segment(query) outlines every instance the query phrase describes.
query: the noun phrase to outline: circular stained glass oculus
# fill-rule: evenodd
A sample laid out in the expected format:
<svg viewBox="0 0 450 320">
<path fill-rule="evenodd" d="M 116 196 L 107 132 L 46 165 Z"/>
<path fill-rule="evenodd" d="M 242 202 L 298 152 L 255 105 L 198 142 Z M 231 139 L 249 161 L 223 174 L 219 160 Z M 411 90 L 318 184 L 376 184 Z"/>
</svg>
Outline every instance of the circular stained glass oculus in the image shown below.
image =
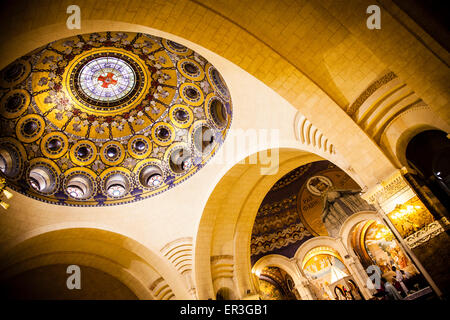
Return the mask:
<svg viewBox="0 0 450 320">
<path fill-rule="evenodd" d="M 13 177 L 17 176 L 20 172 L 20 164 L 21 162 L 19 152 L 15 149 L 10 146 L 2 145 L 0 147 L 0 171 L 8 177 Z"/>
<path fill-rule="evenodd" d="M 175 150 L 171 153 L 169 160 L 169 164 L 170 168 L 174 173 L 179 174 L 180 174 L 189 169 L 192 165 L 191 153 L 188 149 L 182 148 Z"/>
<path fill-rule="evenodd" d="M 118 154 L 119 154 L 119 151 L 116 147 L 112 146 L 110 147 L 106 150 L 106 153 L 107 157 L 111 159 L 111 160 L 115 159 Z"/>
<path fill-rule="evenodd" d="M 11 96 L 7 101 L 5 107 L 5 109 L 9 112 L 14 112 L 20 107 L 24 100 L 24 99 L 23 95 L 19 95 L 18 94 Z"/>
<path fill-rule="evenodd" d="M 107 193 L 110 197 L 117 198 L 124 196 L 128 191 L 129 185 L 127 178 L 121 174 L 112 174 L 105 182 L 105 188 Z"/>
<path fill-rule="evenodd" d="M 130 93 L 136 85 L 136 76 L 132 67 L 125 60 L 115 57 L 107 57 L 95 58 L 84 65 L 81 69 L 78 78 L 80 89 L 90 98 L 97 101 L 107 103 L 113 103 L 119 101 Z"/>
<path fill-rule="evenodd" d="M 12 81 L 16 80 L 17 79 L 22 75 L 25 70 L 24 64 L 16 63 L 6 69 L 4 76 L 7 80 Z"/>
<path fill-rule="evenodd" d="M 186 90 L 186 94 L 188 97 L 188 98 L 192 99 L 196 99 L 198 97 L 198 93 L 195 89 L 191 88 L 187 88 Z"/>
<path fill-rule="evenodd" d="M 36 166 L 31 169 L 29 173 L 28 180 L 31 187 L 36 191 L 42 193 L 51 193 L 56 186 L 56 179 L 55 175 L 49 167 L 43 166 Z"/>
<path fill-rule="evenodd" d="M 147 182 L 147 186 L 156 187 L 162 184 L 163 180 L 163 177 L 159 174 L 155 174 L 148 178 Z"/>
<path fill-rule="evenodd" d="M 194 75 L 198 73 L 199 69 L 192 63 L 185 63 L 184 65 L 183 63 L 183 68 L 187 73 L 192 74 Z"/>
<path fill-rule="evenodd" d="M 140 182 L 145 186 L 149 188 L 152 188 L 157 187 L 162 184 L 164 179 L 162 170 L 158 167 L 154 165 L 150 165 L 145 167 L 141 170 L 139 177 L 140 177 Z"/>
<path fill-rule="evenodd" d="M 107 111 L 110 112 L 127 106 L 142 94 L 146 82 L 146 78 L 143 70 L 140 64 L 128 55 L 117 52 L 109 52 L 107 53 L 93 53 L 78 61 L 70 71 L 70 76 L 69 85 L 71 93 L 76 97 L 77 101 L 81 103 L 89 110 Z"/>
<path fill-rule="evenodd" d="M 222 128 L 226 126 L 228 121 L 226 108 L 223 103 L 219 100 L 217 99 L 213 99 L 209 106 L 211 115 L 215 124 L 220 128 Z"/>
<path fill-rule="evenodd" d="M 157 135 L 160 139 L 165 140 L 167 140 L 170 136 L 170 132 L 167 128 L 163 127 L 161 127 L 157 129 Z"/>
<path fill-rule="evenodd" d="M 66 193 L 72 198 L 80 200 L 90 198 L 94 192 L 94 189 L 92 181 L 86 174 L 82 173 L 75 173 L 69 177 L 65 185 L 65 189 Z"/>
</svg>

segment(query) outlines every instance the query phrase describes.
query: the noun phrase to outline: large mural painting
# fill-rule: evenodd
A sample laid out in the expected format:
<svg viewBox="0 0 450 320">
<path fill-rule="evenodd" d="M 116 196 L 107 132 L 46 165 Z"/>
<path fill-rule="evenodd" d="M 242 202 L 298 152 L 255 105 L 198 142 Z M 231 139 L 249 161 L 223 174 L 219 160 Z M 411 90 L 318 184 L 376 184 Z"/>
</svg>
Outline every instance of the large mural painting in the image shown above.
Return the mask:
<svg viewBox="0 0 450 320">
<path fill-rule="evenodd" d="M 329 161 L 318 161 L 304 165 L 293 170 L 281 178 L 271 189 L 263 200 L 258 211 L 253 228 L 251 242 L 251 260 L 253 264 L 262 257 L 268 254 L 280 254 L 292 258 L 299 246 L 305 241 L 315 236 L 329 235 L 322 220 L 322 215 L 324 207 L 324 201 L 323 192 L 331 190 L 350 190 L 359 191 L 359 185 L 344 172 Z"/>
</svg>

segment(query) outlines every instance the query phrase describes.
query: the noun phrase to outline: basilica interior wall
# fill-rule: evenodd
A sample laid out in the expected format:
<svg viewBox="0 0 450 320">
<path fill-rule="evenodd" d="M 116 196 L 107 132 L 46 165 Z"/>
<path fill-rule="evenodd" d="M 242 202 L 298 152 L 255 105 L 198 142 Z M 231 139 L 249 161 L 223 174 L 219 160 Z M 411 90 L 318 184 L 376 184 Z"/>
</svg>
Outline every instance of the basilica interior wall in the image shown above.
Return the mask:
<svg viewBox="0 0 450 320">
<path fill-rule="evenodd" d="M 363 190 L 372 189 L 405 164 L 404 149 L 413 134 L 426 128 L 438 128 L 448 132 L 449 115 L 446 65 L 449 58 L 447 53 L 395 7 L 381 2 L 390 10 L 380 30 L 374 32 L 360 26 L 365 25 L 367 1 L 355 1 L 355 9 L 344 11 L 333 1 L 303 2 L 270 2 L 267 6 L 258 1 L 112 1 L 107 4 L 85 0 L 78 3 L 82 11 L 82 33 L 112 30 L 142 32 L 171 39 L 192 48 L 213 63 L 221 73 L 230 90 L 233 104 L 232 130 L 275 129 L 279 131 L 280 143 L 276 145 L 269 140 L 237 154 L 233 160 L 225 164 L 213 160 L 196 175 L 175 188 L 150 199 L 118 206 L 91 208 L 63 207 L 63 218 L 60 207 L 39 202 L 14 191 L 14 201 L 6 215 L 0 216 L 0 254 L 5 254 L 27 239 L 60 229 L 93 228 L 122 235 L 153 252 L 158 262 L 157 267 L 167 271 L 162 277 L 171 289 L 172 296 L 158 279 L 146 280 L 144 293 L 129 292 L 119 284 L 112 291 L 124 297 L 163 298 L 154 292 L 164 293 L 164 297 L 205 299 L 215 297 L 220 288 L 227 287 L 237 299 L 257 293 L 251 270 L 250 249 L 252 229 L 261 202 L 274 183 L 285 174 L 302 164 L 323 159 L 330 160 L 350 176 Z M 19 1 L 1 21 L 4 32 L 0 37 L 0 69 L 17 58 L 49 42 L 79 33 L 65 27 L 69 1 Z M 394 72 L 424 104 L 408 113 L 390 114 L 385 118 L 383 112 L 373 121 L 371 129 L 382 127 L 376 137 L 352 115 L 351 108 L 371 85 L 389 72 Z M 280 147 L 278 170 L 269 175 L 261 175 L 262 164 L 250 165 L 248 156 L 257 152 Z M 170 243 L 181 256 L 187 246 L 190 261 L 185 269 L 174 266 Z M 234 146 L 227 139 L 215 158 L 223 159 Z M 44 265 L 49 272 L 62 260 L 56 257 Z M 326 139 L 333 147 L 333 152 L 323 147 Z M 398 110 L 405 111 L 409 104 L 397 104 Z M 23 272 L 24 280 L 38 269 Z M 404 24 L 419 35 L 419 39 L 408 31 Z M 426 252 L 419 255 L 425 257 L 434 255 Z M 237 163 L 246 158 L 246 164 Z M 308 296 L 306 290 L 299 295 Z"/>
</svg>

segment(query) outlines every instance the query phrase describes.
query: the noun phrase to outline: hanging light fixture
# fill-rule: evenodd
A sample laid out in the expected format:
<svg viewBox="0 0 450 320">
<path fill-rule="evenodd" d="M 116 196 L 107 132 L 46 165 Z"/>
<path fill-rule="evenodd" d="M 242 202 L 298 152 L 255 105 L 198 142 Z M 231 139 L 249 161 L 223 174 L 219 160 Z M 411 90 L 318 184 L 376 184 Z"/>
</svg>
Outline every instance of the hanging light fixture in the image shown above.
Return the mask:
<svg viewBox="0 0 450 320">
<path fill-rule="evenodd" d="M 13 195 L 10 191 L 6 190 L 6 181 L 4 178 L 0 178 L 0 197 L 5 195 L 6 199 L 10 199 L 14 196 Z M 4 201 L 0 200 L 0 206 L 4 208 L 5 210 L 9 208 L 10 205 Z"/>
</svg>

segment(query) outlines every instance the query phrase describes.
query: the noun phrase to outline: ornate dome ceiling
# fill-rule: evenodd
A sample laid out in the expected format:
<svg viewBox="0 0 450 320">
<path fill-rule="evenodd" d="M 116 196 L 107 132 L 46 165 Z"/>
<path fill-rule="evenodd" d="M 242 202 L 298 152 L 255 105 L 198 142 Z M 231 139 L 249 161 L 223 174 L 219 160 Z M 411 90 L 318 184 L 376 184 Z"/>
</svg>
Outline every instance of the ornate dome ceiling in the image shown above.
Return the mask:
<svg viewBox="0 0 450 320">
<path fill-rule="evenodd" d="M 37 199 L 56 204 L 83 206 L 110 205 L 131 202 L 152 196 L 171 188 L 196 172 L 212 157 L 224 140 L 231 123 L 232 111 L 230 94 L 219 72 L 201 56 L 180 44 L 146 34 L 123 32 L 106 32 L 80 35 L 53 42 L 18 59 L 0 72 L 1 107 L 0 170 L 12 189 Z"/>
</svg>

